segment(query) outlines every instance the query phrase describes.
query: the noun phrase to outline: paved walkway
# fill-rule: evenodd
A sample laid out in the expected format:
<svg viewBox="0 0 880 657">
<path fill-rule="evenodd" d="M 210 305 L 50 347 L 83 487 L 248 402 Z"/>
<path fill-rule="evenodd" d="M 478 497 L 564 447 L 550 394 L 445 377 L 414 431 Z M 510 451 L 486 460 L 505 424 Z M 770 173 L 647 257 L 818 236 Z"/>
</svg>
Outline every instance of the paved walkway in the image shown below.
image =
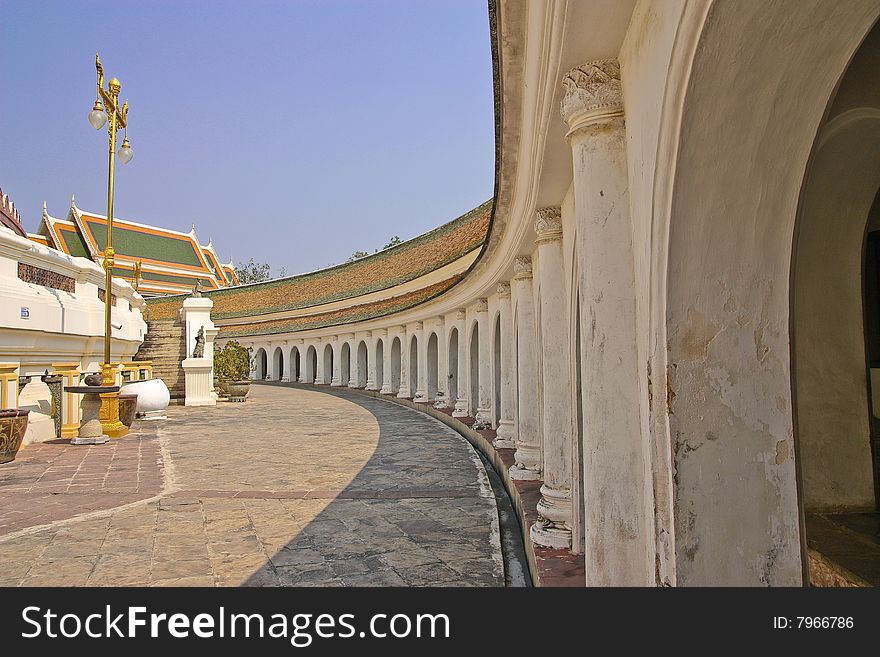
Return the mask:
<svg viewBox="0 0 880 657">
<path fill-rule="evenodd" d="M 14 464 L 0 467 L 0 499 L 18 510 L 12 522 L 0 514 L 0 585 L 136 585 L 249 586 L 306 585 L 339 586 L 504 585 L 504 576 L 495 500 L 482 465 L 470 444 L 442 423 L 415 411 L 355 393 L 259 385 L 245 404 L 220 403 L 216 408 L 171 408 L 166 423 L 137 422 L 137 432 L 110 445 L 78 448 L 56 443 L 25 447 Z M 113 494 L 123 506 L 107 510 Z M 43 512 L 49 495 L 53 511 Z"/>
</svg>

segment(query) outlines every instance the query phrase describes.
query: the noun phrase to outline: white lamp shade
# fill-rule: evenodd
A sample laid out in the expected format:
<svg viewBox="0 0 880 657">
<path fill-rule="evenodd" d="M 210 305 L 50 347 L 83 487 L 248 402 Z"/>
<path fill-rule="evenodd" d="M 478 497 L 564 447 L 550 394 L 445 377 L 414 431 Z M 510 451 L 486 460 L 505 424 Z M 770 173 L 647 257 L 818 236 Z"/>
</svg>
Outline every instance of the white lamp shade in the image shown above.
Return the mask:
<svg viewBox="0 0 880 657">
<path fill-rule="evenodd" d="M 130 146 L 126 140 L 123 145 L 118 152 L 118 156 L 123 164 L 127 164 L 133 157 L 133 151 Z"/>
<path fill-rule="evenodd" d="M 104 126 L 107 121 L 107 114 L 103 110 L 99 109 L 94 109 L 88 113 L 88 119 L 91 125 L 97 130 Z"/>
</svg>

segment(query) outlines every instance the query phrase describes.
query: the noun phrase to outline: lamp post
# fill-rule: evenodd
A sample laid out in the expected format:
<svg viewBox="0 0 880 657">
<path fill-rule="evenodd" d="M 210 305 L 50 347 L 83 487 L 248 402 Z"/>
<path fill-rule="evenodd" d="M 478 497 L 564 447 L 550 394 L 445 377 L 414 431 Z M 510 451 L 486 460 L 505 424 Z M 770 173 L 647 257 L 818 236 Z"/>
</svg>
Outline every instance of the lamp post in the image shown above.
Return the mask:
<svg viewBox="0 0 880 657">
<path fill-rule="evenodd" d="M 109 161 L 106 242 L 104 253 L 105 287 L 104 356 L 102 366 L 102 386 L 114 386 L 115 376 L 111 363 L 111 339 L 112 277 L 115 253 L 112 242 L 115 163 L 116 155 L 125 164 L 132 160 L 133 154 L 127 135 L 127 123 L 128 101 L 119 106 L 120 81 L 115 77 L 110 80 L 106 90 L 104 86 L 104 70 L 96 52 L 97 92 L 95 104 L 88 116 L 89 123 L 98 131 L 109 120 Z M 118 393 L 110 393 L 102 396 L 103 402 L 101 413 L 102 424 L 106 433 L 115 437 L 127 434 L 127 428 L 120 422 L 118 414 Z M 121 147 L 117 154 L 116 147 L 117 134 L 120 129 L 125 130 L 125 136 Z"/>
</svg>

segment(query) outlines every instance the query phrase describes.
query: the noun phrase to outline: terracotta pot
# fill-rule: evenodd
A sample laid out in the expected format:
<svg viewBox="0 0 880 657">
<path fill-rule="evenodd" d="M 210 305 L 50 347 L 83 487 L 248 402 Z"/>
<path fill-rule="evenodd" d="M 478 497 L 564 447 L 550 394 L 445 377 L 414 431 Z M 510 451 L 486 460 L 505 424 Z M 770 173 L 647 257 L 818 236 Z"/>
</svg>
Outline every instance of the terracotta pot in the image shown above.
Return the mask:
<svg viewBox="0 0 880 657">
<path fill-rule="evenodd" d="M 233 402 L 244 402 L 248 393 L 250 384 L 250 380 L 242 380 L 238 381 L 229 381 L 226 383 L 228 392 L 229 400 Z"/>
<path fill-rule="evenodd" d="M 13 461 L 21 445 L 24 438 L 28 423 L 29 412 L 24 410 L 10 409 L 2 409 L 0 412 L 0 464 Z"/>
<path fill-rule="evenodd" d="M 119 395 L 119 416 L 120 420 L 125 426 L 130 428 L 134 421 L 136 415 L 138 395 L 129 393 L 127 394 L 124 393 Z"/>
</svg>

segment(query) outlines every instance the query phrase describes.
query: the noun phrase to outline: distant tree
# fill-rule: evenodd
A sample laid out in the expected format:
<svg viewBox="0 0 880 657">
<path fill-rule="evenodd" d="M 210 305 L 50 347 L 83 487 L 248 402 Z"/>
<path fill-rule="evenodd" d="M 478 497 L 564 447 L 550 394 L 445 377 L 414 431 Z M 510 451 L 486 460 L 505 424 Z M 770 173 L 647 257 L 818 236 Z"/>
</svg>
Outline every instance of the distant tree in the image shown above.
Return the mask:
<svg viewBox="0 0 880 657">
<path fill-rule="evenodd" d="M 369 253 L 364 251 L 358 250 L 353 253 L 346 262 L 352 262 L 356 260 L 360 259 L 369 255 Z"/>
<path fill-rule="evenodd" d="M 265 281 L 271 279 L 271 269 L 269 264 L 265 263 L 257 263 L 251 258 L 245 263 L 241 261 L 235 269 L 236 274 L 239 280 L 240 284 L 247 284 Z"/>
<path fill-rule="evenodd" d="M 383 250 L 396 246 L 402 243 L 401 237 L 394 235 L 390 240 L 382 249 Z"/>
</svg>

